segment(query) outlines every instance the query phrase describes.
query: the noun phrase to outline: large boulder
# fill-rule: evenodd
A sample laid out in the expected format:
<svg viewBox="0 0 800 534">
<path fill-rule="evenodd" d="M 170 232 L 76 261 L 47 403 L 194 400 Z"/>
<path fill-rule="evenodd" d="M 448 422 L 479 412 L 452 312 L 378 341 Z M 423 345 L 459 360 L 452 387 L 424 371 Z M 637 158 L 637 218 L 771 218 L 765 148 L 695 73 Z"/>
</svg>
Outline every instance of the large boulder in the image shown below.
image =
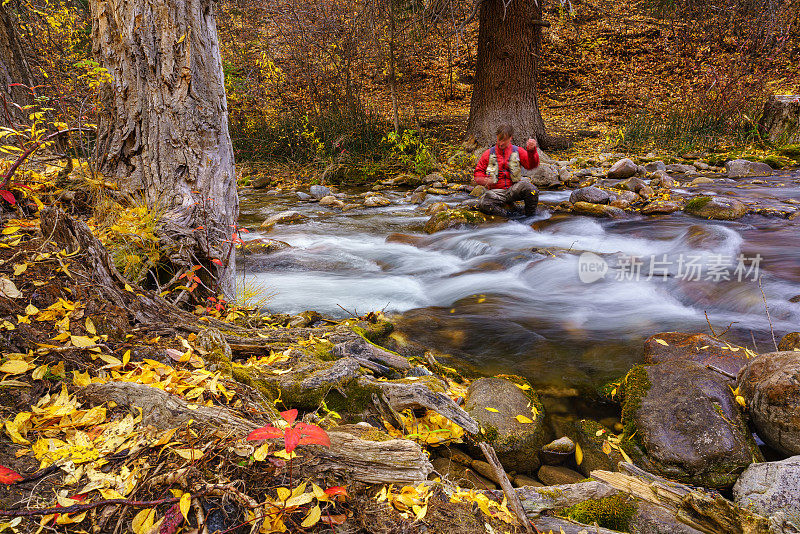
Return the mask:
<svg viewBox="0 0 800 534">
<path fill-rule="evenodd" d="M 644 363 L 658 363 L 677 360 L 688 360 L 715 367 L 731 375 L 735 375 L 747 364 L 749 357 L 754 354 L 746 348 L 726 342 L 703 333 L 664 332 L 653 335 L 646 339 L 644 343 Z"/>
<path fill-rule="evenodd" d="M 692 361 L 678 360 L 652 365 L 634 367 L 622 382 L 623 407 L 622 414 L 624 429 L 622 443 L 632 457 L 647 469 L 669 478 L 693 485 L 721 489 L 730 488 L 744 469 L 753 462 L 762 461 L 762 456 L 752 438 L 727 381 L 720 374 L 707 369 L 704 365 Z"/>
<path fill-rule="evenodd" d="M 635 175 L 639 170 L 637 165 L 629 158 L 623 158 L 612 165 L 607 174 L 608 178 L 615 179 L 624 179 Z"/>
<path fill-rule="evenodd" d="M 691 199 L 684 207 L 683 211 L 691 215 L 707 219 L 726 220 L 734 220 L 740 218 L 746 214 L 747 210 L 746 206 L 741 202 L 737 200 L 717 197 L 702 196 Z"/>
<path fill-rule="evenodd" d="M 758 126 L 761 137 L 775 144 L 782 145 L 800 143 L 800 96 L 796 95 L 784 96 L 773 95 L 767 101 L 763 109 L 763 114 Z"/>
<path fill-rule="evenodd" d="M 765 516 L 769 516 L 782 511 L 789 522 L 800 529 L 800 456 L 794 456 L 781 461 L 757 463 L 751 465 L 740 476 L 733 489 L 734 499 L 736 503 L 745 508 Z"/>
<path fill-rule="evenodd" d="M 590 186 L 574 190 L 571 194 L 569 199 L 573 204 L 577 202 L 586 202 L 596 204 L 608 204 L 609 200 L 609 193 L 603 190 L 593 186 Z"/>
<path fill-rule="evenodd" d="M 786 454 L 800 454 L 800 379 L 800 351 L 784 351 L 763 354 L 754 359 L 740 372 L 737 380 L 741 394 L 745 398 L 751 417 L 760 437 L 769 445 Z"/>
<path fill-rule="evenodd" d="M 772 169 L 768 164 L 759 162 L 754 162 L 742 159 L 737 159 L 726 162 L 725 167 L 727 176 L 730 178 L 736 178 L 752 176 L 770 176 L 772 173 Z"/>
<path fill-rule="evenodd" d="M 435 233 L 439 231 L 467 226 L 473 226 L 487 221 L 487 217 L 483 214 L 479 212 L 462 209 L 447 209 L 433 214 L 423 227 L 424 231 L 430 234 Z"/>
<path fill-rule="evenodd" d="M 509 379 L 494 377 L 476 379 L 470 386 L 467 393 L 464 408 L 479 424 L 481 428 L 479 438 L 489 443 L 496 451 L 498 458 L 506 469 L 526 473 L 537 469 L 540 464 L 538 451 L 548 441 L 544 421 L 544 408 L 526 380 L 516 377 Z M 475 450 L 478 444 L 473 440 L 470 444 Z"/>
</svg>

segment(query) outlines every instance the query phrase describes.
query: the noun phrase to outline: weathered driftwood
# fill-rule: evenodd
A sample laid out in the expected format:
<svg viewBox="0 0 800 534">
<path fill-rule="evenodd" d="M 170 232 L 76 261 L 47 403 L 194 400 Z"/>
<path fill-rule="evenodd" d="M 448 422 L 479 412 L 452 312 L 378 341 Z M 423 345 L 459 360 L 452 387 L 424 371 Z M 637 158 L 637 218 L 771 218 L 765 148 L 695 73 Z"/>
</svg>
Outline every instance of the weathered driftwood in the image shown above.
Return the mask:
<svg viewBox="0 0 800 534">
<path fill-rule="evenodd" d="M 529 517 L 534 517 L 545 511 L 566 508 L 585 501 L 610 497 L 620 492 L 607 484 L 597 481 L 588 481 L 577 483 L 542 487 L 524 486 L 515 489 L 525 511 Z M 489 494 L 496 498 L 501 499 L 503 493 L 499 490 L 488 490 L 483 492 Z"/>
<path fill-rule="evenodd" d="M 707 492 L 665 479 L 647 472 L 627 462 L 622 462 L 618 465 L 623 472 L 619 473 L 598 470 L 592 471 L 591 476 L 623 492 L 628 493 L 638 498 L 661 506 L 673 512 L 678 520 L 698 530 L 712 534 L 785 534 L 796 533 L 800 531 L 777 515 L 769 518 L 756 514 L 743 508 L 715 493 Z"/>
<path fill-rule="evenodd" d="M 381 389 L 391 407 L 398 412 L 408 408 L 425 408 L 435 411 L 461 427 L 466 431 L 474 434 L 480 431 L 478 423 L 461 408 L 449 397 L 443 393 L 433 391 L 423 383 L 410 383 L 399 381 L 370 381 Z"/>
<path fill-rule="evenodd" d="M 509 504 L 512 510 L 520 522 L 528 533 L 533 532 L 530 521 L 524 510 L 518 495 L 512 486 L 510 481 L 492 446 L 485 442 L 481 442 L 480 447 L 493 471 L 495 476 L 507 498 Z"/>
<path fill-rule="evenodd" d="M 345 475 L 353 480 L 369 483 L 411 483 L 425 480 L 433 468 L 419 445 L 409 440 L 374 441 L 363 439 L 348 433 L 333 430 L 328 432 L 331 443 L 331 448 L 316 446 L 300 446 L 310 451 L 302 468 L 317 473 L 332 472 Z M 220 429 L 233 437 L 242 438 L 260 426 L 222 407 L 197 406 L 157 388 L 140 384 L 124 382 L 110 382 L 103 384 L 93 384 L 83 389 L 82 394 L 85 399 L 97 403 L 113 401 L 122 406 L 142 409 L 143 422 L 165 430 L 185 424 L 190 420 L 206 427 Z M 273 440 L 280 445 L 283 440 Z"/>
</svg>

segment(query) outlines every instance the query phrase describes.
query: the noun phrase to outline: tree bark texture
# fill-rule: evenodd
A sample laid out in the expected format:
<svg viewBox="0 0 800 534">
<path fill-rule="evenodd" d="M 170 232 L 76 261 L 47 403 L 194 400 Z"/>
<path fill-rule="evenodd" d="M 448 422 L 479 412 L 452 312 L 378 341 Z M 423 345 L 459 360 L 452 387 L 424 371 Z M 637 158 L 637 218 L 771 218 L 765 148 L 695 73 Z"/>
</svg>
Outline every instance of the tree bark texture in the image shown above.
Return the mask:
<svg viewBox="0 0 800 534">
<path fill-rule="evenodd" d="M 8 127 L 8 116 L 10 115 L 12 123 L 26 122 L 28 113 L 22 111 L 10 104 L 15 103 L 21 106 L 29 105 L 33 99 L 29 88 L 35 85 L 16 30 L 16 20 L 13 14 L 8 11 L 8 6 L 0 6 L 0 94 L 0 98 L 6 98 L 5 107 L 0 101 L 0 124 Z M 11 84 L 23 84 L 29 87 L 15 86 L 11 87 Z"/>
<path fill-rule="evenodd" d="M 543 145 L 545 140 L 545 128 L 539 109 L 536 89 L 539 52 L 541 48 L 541 25 L 535 23 L 541 20 L 541 9 L 535 0 L 511 0 L 506 8 L 502 0 L 483 0 L 480 9 L 477 65 L 468 123 L 468 134 L 484 147 L 495 142 L 496 127 L 503 122 L 509 123 L 514 129 L 516 139 L 536 138 Z"/>
<path fill-rule="evenodd" d="M 107 112 L 99 124 L 98 153 L 101 173 L 118 181 L 124 189 L 142 197 L 151 209 L 163 212 L 160 234 L 175 266 L 202 265 L 219 285 L 215 292 L 233 296 L 236 259 L 231 238 L 238 215 L 238 209 L 233 150 L 228 130 L 227 106 L 213 0 L 92 0 L 91 5 L 93 20 L 93 52 L 112 80 L 102 88 L 101 97 Z"/>
</svg>

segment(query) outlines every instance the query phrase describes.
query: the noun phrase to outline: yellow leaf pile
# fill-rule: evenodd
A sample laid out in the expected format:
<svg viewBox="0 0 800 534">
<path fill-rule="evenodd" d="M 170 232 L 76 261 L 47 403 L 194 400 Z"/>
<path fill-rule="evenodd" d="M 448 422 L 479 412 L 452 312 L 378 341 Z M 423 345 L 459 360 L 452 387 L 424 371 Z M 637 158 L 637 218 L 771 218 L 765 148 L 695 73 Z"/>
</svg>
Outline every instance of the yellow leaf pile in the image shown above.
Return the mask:
<svg viewBox="0 0 800 534">
<path fill-rule="evenodd" d="M 431 446 L 436 446 L 446 443 L 460 443 L 464 434 L 463 428 L 436 412 L 428 410 L 422 418 L 417 418 L 412 410 L 405 410 L 399 414 L 408 433 L 404 434 L 401 429 L 396 429 L 389 423 L 384 421 L 388 433 L 393 437 L 409 439 Z"/>
<path fill-rule="evenodd" d="M 432 494 L 429 486 L 425 483 L 421 483 L 417 486 L 403 486 L 399 492 L 394 490 L 394 485 L 384 486 L 375 498 L 378 503 L 387 502 L 397 510 L 401 516 L 408 519 L 420 520 L 424 518 L 427 512 L 428 502 Z"/>
<path fill-rule="evenodd" d="M 450 501 L 456 503 L 462 503 L 464 502 L 477 504 L 483 513 L 487 516 L 499 519 L 508 524 L 514 524 L 516 521 L 514 514 L 508 508 L 505 495 L 501 504 L 491 499 L 487 495 L 471 490 L 458 489 L 451 497 Z"/>
</svg>

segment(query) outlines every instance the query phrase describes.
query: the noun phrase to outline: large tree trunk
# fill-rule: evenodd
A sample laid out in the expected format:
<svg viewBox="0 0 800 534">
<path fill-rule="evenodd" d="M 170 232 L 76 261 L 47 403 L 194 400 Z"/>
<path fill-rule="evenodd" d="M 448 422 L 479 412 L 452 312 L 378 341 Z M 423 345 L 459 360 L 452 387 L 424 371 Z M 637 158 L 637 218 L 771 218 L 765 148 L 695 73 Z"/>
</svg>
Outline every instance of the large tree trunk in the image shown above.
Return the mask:
<svg viewBox="0 0 800 534">
<path fill-rule="evenodd" d="M 160 235 L 171 252 L 171 261 L 177 268 L 202 264 L 207 289 L 199 294 L 224 293 L 230 297 L 234 292 L 235 258 L 231 237 L 238 215 L 238 208 L 233 151 L 228 129 L 224 78 L 217 35 L 213 0 L 92 0 L 91 5 L 94 22 L 92 34 L 94 53 L 113 80 L 103 87 L 102 97 L 107 113 L 99 125 L 98 150 L 100 170 L 107 176 L 118 180 L 125 190 L 142 195 L 151 209 L 164 211 Z"/>
<path fill-rule="evenodd" d="M 513 0 L 506 9 L 502 0 L 484 0 L 480 6 L 478 48 L 476 75 L 471 101 L 467 133 L 481 145 L 486 146 L 494 142 L 496 127 L 503 122 L 511 124 L 514 129 L 516 139 L 536 138 L 541 142 L 545 142 L 545 129 L 538 106 L 536 87 L 539 51 L 541 47 L 541 9 L 535 0 Z"/>
<path fill-rule="evenodd" d="M 26 122 L 28 113 L 22 111 L 11 104 L 22 106 L 30 104 L 32 100 L 31 89 L 34 85 L 33 79 L 17 34 L 15 17 L 6 9 L 10 6 L 0 5 L 0 100 L 5 98 L 5 106 L 1 100 L 0 103 L 0 125 L 11 126 L 15 123 Z M 25 86 L 10 86 L 13 84 L 22 84 Z M 10 116 L 12 125 L 7 120 Z"/>
</svg>

